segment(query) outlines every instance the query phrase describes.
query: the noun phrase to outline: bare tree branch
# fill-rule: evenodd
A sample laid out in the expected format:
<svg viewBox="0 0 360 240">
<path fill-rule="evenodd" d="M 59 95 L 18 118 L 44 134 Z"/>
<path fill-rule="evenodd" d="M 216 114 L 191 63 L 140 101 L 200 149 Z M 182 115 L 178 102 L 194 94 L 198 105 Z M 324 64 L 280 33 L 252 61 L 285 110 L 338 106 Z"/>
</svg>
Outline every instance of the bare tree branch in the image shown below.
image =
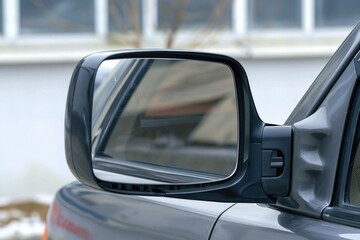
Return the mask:
<svg viewBox="0 0 360 240">
<path fill-rule="evenodd" d="M 113 1 L 109 1 L 109 12 L 110 16 L 114 23 L 118 31 L 126 34 L 130 34 L 129 27 L 126 27 L 126 25 L 122 19 L 122 15 L 126 12 L 130 12 L 132 16 L 133 16 L 138 19 L 139 15 L 137 11 L 133 12 L 133 6 L 129 6 L 126 2 L 120 0 L 116 1 L 115 0 Z M 130 40 L 126 38 L 118 37 L 116 39 L 117 42 L 119 42 L 130 45 L 134 45 L 136 47 L 141 47 L 140 43 L 141 39 L 141 36 L 136 36 L 135 40 Z M 131 19 L 131 24 L 130 28 L 131 28 L 135 25 L 133 21 L 133 17 Z M 136 2 L 138 1 L 133 1 Z"/>
<path fill-rule="evenodd" d="M 218 2 L 215 8 L 211 17 L 207 22 L 204 28 L 200 29 L 196 34 L 193 34 L 193 40 L 189 41 L 189 43 L 181 47 L 192 48 L 194 48 L 199 46 L 205 43 L 211 35 L 213 33 L 225 26 L 225 23 L 222 24 L 222 26 L 217 24 L 221 23 L 221 17 L 224 17 L 225 11 L 229 8 L 230 8 L 233 1 L 231 0 L 223 0 Z M 214 29 L 214 26 L 217 26 L 217 28 L 218 29 Z"/>
<path fill-rule="evenodd" d="M 141 27 L 138 14 L 139 13 L 138 8 L 139 10 L 139 6 L 138 1 L 132 1 L 131 4 L 131 21 L 133 24 L 133 25 L 135 32 L 136 37 L 135 44 L 137 48 L 141 47 L 141 43 L 142 35 Z"/>
<path fill-rule="evenodd" d="M 174 39 L 177 32 L 183 20 L 185 15 L 185 11 L 188 5 L 189 1 L 187 0 L 182 0 L 179 5 L 181 5 L 176 7 L 176 11 L 173 23 L 169 32 L 166 44 L 166 48 L 170 48 L 173 47 Z"/>
</svg>

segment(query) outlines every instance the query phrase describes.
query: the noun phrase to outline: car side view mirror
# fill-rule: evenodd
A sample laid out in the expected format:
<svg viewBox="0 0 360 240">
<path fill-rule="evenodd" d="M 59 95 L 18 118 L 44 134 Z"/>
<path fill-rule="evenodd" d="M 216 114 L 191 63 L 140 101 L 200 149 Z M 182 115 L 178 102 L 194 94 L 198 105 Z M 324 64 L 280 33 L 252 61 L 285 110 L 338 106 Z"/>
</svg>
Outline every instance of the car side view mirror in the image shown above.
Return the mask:
<svg viewBox="0 0 360 240">
<path fill-rule="evenodd" d="M 262 122 L 258 116 L 253 101 L 245 72 L 239 62 L 227 56 L 205 53 L 163 50 L 165 51 L 139 51 L 105 52 L 91 55 L 81 60 L 74 71 L 69 89 L 66 111 L 65 126 L 65 145 L 67 162 L 73 174 L 82 182 L 93 187 L 119 193 L 175 197 L 204 200 L 250 202 L 270 202 L 281 196 L 287 196 L 290 187 L 291 141 L 291 126 L 269 126 Z"/>
</svg>

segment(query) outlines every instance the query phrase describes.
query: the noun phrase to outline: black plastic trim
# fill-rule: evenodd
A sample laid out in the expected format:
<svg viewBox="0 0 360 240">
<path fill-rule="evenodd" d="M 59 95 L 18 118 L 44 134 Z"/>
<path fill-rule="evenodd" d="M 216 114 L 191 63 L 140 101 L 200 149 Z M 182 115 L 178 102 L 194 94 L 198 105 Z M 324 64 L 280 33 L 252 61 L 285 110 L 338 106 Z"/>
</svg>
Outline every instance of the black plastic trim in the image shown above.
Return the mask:
<svg viewBox="0 0 360 240">
<path fill-rule="evenodd" d="M 342 224 L 354 227 L 360 227 L 360 209 L 343 208 L 339 207 L 326 207 L 323 213 L 323 219 L 327 220 L 327 221 L 335 223 Z"/>
<path fill-rule="evenodd" d="M 352 164 L 353 159 L 355 154 L 354 143 L 356 136 L 360 134 L 360 130 L 359 126 L 360 122 L 360 87 L 359 82 L 357 82 L 355 86 L 352 94 L 351 101 L 348 112 L 347 121 L 345 125 L 345 132 L 343 137 L 336 178 L 335 181 L 335 187 L 333 195 L 333 199 L 331 205 L 336 206 L 342 207 L 347 200 L 348 183 L 350 179 L 350 172 Z"/>
<path fill-rule="evenodd" d="M 288 196 L 290 192 L 292 156 L 292 126 L 265 126 L 263 133 L 263 143 L 262 150 L 263 154 L 262 159 L 262 184 L 265 192 L 269 195 L 276 197 L 284 197 Z M 277 151 L 278 157 L 274 157 L 273 153 Z M 272 165 L 272 160 L 276 161 Z"/>
</svg>

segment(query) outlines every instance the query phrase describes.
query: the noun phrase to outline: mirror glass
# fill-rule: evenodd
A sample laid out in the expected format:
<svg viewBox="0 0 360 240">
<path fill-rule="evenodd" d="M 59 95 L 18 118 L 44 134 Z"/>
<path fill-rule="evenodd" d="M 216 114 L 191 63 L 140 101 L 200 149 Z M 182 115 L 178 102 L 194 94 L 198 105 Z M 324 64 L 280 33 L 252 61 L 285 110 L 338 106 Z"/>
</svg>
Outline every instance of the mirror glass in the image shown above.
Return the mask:
<svg viewBox="0 0 360 240">
<path fill-rule="evenodd" d="M 104 61 L 100 66 L 96 76 L 93 99 L 92 126 L 92 152 L 94 173 L 99 179 L 113 182 L 135 184 L 188 184 L 212 182 L 222 180 L 231 176 L 237 167 L 238 157 L 238 116 L 236 94 L 233 73 L 230 67 L 221 63 L 181 59 L 118 59 Z"/>
</svg>

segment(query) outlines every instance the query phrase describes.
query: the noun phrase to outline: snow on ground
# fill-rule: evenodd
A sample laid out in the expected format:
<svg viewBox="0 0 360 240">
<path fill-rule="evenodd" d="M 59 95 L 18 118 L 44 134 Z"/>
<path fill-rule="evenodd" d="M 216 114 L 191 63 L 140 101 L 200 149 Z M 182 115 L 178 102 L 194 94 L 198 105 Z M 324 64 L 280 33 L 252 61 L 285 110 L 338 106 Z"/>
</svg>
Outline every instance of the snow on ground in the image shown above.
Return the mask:
<svg viewBox="0 0 360 240">
<path fill-rule="evenodd" d="M 53 196 L 43 195 L 38 195 L 31 198 L 26 199 L 22 199 L 0 198 L 0 240 L 15 240 L 22 239 L 26 240 L 35 239 L 41 239 L 45 226 L 45 222 L 47 210 L 53 199 Z"/>
<path fill-rule="evenodd" d="M 10 223 L 0 228 L 0 239 L 2 240 L 19 239 L 40 239 L 43 233 L 45 226 L 45 225 L 38 216 L 33 216 L 35 217 L 26 218 L 22 218 L 19 220 L 10 222 Z"/>
</svg>

